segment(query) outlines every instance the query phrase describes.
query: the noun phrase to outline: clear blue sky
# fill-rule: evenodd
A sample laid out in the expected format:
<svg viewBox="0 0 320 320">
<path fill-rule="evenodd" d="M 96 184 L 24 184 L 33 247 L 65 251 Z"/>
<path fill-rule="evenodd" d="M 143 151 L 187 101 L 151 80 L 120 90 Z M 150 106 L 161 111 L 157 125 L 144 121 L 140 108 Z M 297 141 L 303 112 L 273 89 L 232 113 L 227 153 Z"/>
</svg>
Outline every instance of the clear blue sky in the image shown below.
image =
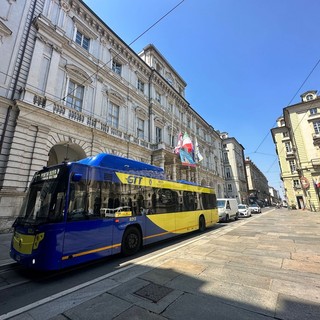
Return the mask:
<svg viewBox="0 0 320 320">
<path fill-rule="evenodd" d="M 245 152 L 265 175 L 270 185 L 280 191 L 280 171 L 270 129 L 276 126 L 276 120 L 282 113 L 284 107 L 299 102 L 301 94 L 309 90 L 319 90 L 320 65 L 308 76 L 320 58 L 319 25 L 320 0 L 185 0 L 167 16 L 144 34 L 146 30 L 182 1 L 179 0 L 85 0 L 86 4 L 122 39 L 137 53 L 150 43 L 154 44 L 167 60 L 187 83 L 186 99 L 203 118 L 217 130 L 227 132 L 245 147 Z M 131 43 L 142 34 L 138 40 Z"/>
</svg>

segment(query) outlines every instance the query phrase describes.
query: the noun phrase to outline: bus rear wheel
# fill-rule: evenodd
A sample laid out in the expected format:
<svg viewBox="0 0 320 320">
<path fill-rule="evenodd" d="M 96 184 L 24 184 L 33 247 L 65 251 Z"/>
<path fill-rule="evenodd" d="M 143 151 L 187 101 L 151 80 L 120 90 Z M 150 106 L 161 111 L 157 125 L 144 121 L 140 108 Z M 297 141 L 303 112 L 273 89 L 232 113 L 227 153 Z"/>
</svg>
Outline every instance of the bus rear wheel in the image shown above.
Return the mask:
<svg viewBox="0 0 320 320">
<path fill-rule="evenodd" d="M 123 236 L 121 247 L 121 252 L 126 256 L 132 255 L 138 252 L 141 246 L 141 235 L 139 231 L 136 227 L 131 227 L 127 229 L 126 230 Z"/>
<path fill-rule="evenodd" d="M 199 219 L 199 230 L 200 232 L 204 232 L 206 228 L 206 224 L 204 216 L 200 216 Z"/>
</svg>

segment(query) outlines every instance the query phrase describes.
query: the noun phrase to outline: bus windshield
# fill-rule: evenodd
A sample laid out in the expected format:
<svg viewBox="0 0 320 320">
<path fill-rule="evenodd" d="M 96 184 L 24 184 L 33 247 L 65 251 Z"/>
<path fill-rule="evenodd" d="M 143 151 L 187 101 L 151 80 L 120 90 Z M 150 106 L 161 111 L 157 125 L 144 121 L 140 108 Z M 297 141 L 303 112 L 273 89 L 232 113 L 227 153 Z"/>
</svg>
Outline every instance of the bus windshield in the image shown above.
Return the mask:
<svg viewBox="0 0 320 320">
<path fill-rule="evenodd" d="M 25 225 L 38 225 L 44 223 L 59 222 L 63 220 L 67 186 L 68 179 L 66 177 L 67 168 L 64 166 L 49 169 L 45 169 L 36 173 L 29 187 L 28 192 L 21 209 L 19 216 L 14 224 Z"/>
</svg>

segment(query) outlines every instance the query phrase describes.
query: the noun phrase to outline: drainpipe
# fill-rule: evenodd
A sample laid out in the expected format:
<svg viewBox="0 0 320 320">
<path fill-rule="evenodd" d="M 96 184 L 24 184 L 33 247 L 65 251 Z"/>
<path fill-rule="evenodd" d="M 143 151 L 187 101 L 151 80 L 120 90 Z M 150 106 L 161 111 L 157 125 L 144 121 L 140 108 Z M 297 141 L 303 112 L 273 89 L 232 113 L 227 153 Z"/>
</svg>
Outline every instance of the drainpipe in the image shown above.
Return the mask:
<svg viewBox="0 0 320 320">
<path fill-rule="evenodd" d="M 150 144 L 151 142 L 151 117 L 152 113 L 151 100 L 151 81 L 154 71 L 153 67 L 151 73 L 149 77 L 148 88 L 149 107 L 149 111 L 148 124 L 148 140 Z"/>
<path fill-rule="evenodd" d="M 148 140 L 150 144 L 151 142 L 151 118 L 152 114 L 151 99 L 151 81 L 154 70 L 152 67 L 151 73 L 149 77 L 148 88 L 149 108 L 148 125 Z M 153 154 L 151 154 L 151 159 L 150 163 L 153 164 Z"/>
<path fill-rule="evenodd" d="M 25 41 L 23 45 L 21 56 L 18 67 L 18 72 L 16 77 L 15 80 L 11 95 L 11 100 L 15 100 L 14 99 L 15 92 L 17 88 L 17 85 L 21 68 L 27 45 L 33 20 L 36 6 L 37 4 L 37 0 L 34 0 L 34 2 L 31 14 L 31 18 L 27 28 L 27 31 Z"/>
<path fill-rule="evenodd" d="M 3 131 L 2 136 L 1 134 L 0 145 L 0 154 L 2 154 L 3 142 L 4 142 L 5 132 L 6 132 L 9 120 L 11 111 L 12 110 L 12 106 L 10 105 L 7 111 L 7 112 L 4 124 Z"/>
<path fill-rule="evenodd" d="M 21 58 L 18 65 L 18 69 L 17 67 L 18 72 L 15 78 L 10 99 L 12 102 L 14 99 L 15 94 L 17 87 L 18 81 L 21 68 L 27 45 L 27 43 L 30 33 L 32 23 L 37 3 L 37 0 L 33 1 L 33 6 L 31 14 L 31 18 L 29 23 L 27 27 L 27 31 L 25 41 L 23 45 L 21 56 Z M 0 144 L 0 154 L 2 154 L 4 138 L 5 137 L 5 133 L 7 130 L 8 125 L 12 109 L 12 105 L 11 107 L 10 105 L 7 111 L 6 117 L 3 129 L 3 133 L 1 137 Z"/>
<path fill-rule="evenodd" d="M 31 155 L 31 161 L 32 161 L 35 149 L 36 144 L 39 131 L 38 125 L 34 127 L 36 128 L 34 141 Z M 31 163 L 30 163 L 27 175 L 27 179 L 25 188 L 24 192 L 26 192 L 29 184 L 29 179 L 31 171 L 31 165 L 32 167 Z"/>
</svg>

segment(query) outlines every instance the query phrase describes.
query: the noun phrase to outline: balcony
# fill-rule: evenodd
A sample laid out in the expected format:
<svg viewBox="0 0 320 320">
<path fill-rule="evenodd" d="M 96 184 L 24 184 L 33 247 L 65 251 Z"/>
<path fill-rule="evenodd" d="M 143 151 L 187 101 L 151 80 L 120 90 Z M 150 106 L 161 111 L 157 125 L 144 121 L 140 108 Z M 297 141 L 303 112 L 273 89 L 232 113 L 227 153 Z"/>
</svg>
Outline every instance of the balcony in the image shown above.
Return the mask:
<svg viewBox="0 0 320 320">
<path fill-rule="evenodd" d="M 286 151 L 286 158 L 288 159 L 292 159 L 296 157 L 295 155 L 295 151 L 293 150 L 289 150 L 291 151 Z"/>
<path fill-rule="evenodd" d="M 316 159 L 311 159 L 311 163 L 313 167 L 315 167 L 319 168 L 320 166 L 320 158 L 314 158 Z"/>
<path fill-rule="evenodd" d="M 313 136 L 313 144 L 319 146 L 320 144 L 320 133 L 314 133 Z"/>
</svg>

